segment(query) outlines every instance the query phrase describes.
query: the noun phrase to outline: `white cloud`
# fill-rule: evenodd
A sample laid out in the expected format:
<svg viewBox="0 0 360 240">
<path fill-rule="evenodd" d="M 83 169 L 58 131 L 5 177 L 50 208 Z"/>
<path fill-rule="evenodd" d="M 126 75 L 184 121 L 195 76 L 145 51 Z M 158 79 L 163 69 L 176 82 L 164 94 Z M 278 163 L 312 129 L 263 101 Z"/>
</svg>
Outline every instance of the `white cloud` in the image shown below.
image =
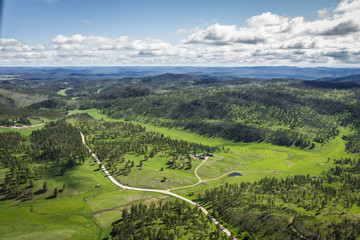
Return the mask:
<svg viewBox="0 0 360 240">
<path fill-rule="evenodd" d="M 188 36 L 183 42 L 189 44 L 196 44 L 198 43 L 216 45 L 227 45 L 237 43 L 254 44 L 259 43 L 265 41 L 261 33 L 257 31 L 250 28 L 246 29 L 247 28 L 241 28 L 237 29 L 235 25 L 221 25 L 217 23 L 210 26 L 205 30 L 201 30 Z"/>
<path fill-rule="evenodd" d="M 335 10 L 335 12 L 351 12 L 360 10 L 360 1 L 356 0 L 342 0 Z"/>
<path fill-rule="evenodd" d="M 224 25 L 217 23 L 204 28 L 178 29 L 175 33 L 185 35 L 181 42 L 174 44 L 155 38 L 133 39 L 128 36 L 121 36 L 117 38 L 112 38 L 101 36 L 86 36 L 79 34 L 70 36 L 58 34 L 47 44 L 32 46 L 15 39 L 1 39 L 0 44 L 0 65 L 156 65 L 217 65 L 234 66 L 265 65 L 330 66 L 355 66 L 360 67 L 360 30 L 360 0 L 342 0 L 336 8 L 319 10 L 317 19 L 310 21 L 301 16 L 290 18 L 268 12 L 252 17 L 247 20 L 248 27 L 238 27 L 234 25 Z"/>
<path fill-rule="evenodd" d="M 254 28 L 261 27 L 269 25 L 278 25 L 288 21 L 288 19 L 284 17 L 279 16 L 270 12 L 267 12 L 260 15 L 251 17 L 251 18 L 247 20 L 249 26 Z"/>
<path fill-rule="evenodd" d="M 321 9 L 317 11 L 318 15 L 319 20 L 320 19 L 323 19 L 329 17 L 330 15 L 330 14 L 327 8 L 323 8 L 325 9 Z"/>
<path fill-rule="evenodd" d="M 266 64 L 276 64 L 282 62 L 289 64 L 294 64 L 300 62 L 309 64 L 314 63 L 322 64 L 327 62 L 331 63 L 346 64 L 352 64 L 359 59 L 360 42 L 356 39 L 360 39 L 360 0 L 344 0 L 333 10 L 323 9 L 318 11 L 318 19 L 311 21 L 307 21 L 302 17 L 288 18 L 268 12 L 247 19 L 248 27 L 238 28 L 234 25 L 225 25 L 215 24 L 194 33 L 183 39 L 184 43 L 191 45 L 199 50 L 204 45 L 214 48 L 223 49 L 218 46 L 228 46 L 227 51 L 223 51 L 223 58 L 232 56 L 231 52 L 246 52 L 252 56 L 247 58 L 249 64 L 260 61 Z"/>
</svg>

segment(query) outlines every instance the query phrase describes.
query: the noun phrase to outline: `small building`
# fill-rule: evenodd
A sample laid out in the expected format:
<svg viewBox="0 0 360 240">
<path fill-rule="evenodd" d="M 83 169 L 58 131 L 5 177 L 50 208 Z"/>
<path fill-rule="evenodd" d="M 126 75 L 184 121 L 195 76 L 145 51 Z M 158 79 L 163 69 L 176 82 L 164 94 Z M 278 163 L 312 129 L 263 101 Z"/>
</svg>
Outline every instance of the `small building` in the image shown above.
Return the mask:
<svg viewBox="0 0 360 240">
<path fill-rule="evenodd" d="M 212 153 L 208 152 L 206 155 L 206 156 L 213 157 L 214 155 Z"/>
<path fill-rule="evenodd" d="M 100 184 L 96 184 L 95 187 L 100 187 Z"/>
<path fill-rule="evenodd" d="M 200 154 L 196 154 L 195 157 L 204 157 L 204 153 L 198 153 Z"/>
</svg>

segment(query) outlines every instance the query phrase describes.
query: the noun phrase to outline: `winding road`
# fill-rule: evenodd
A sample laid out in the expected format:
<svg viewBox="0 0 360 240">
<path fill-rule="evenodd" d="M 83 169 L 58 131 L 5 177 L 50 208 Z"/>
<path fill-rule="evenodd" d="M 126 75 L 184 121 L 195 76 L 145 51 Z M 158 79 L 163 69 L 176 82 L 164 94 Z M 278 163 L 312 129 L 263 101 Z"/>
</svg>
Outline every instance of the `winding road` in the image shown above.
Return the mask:
<svg viewBox="0 0 360 240">
<path fill-rule="evenodd" d="M 2 128 L 8 128 L 15 129 L 28 128 L 32 128 L 41 126 L 45 124 L 46 123 L 40 123 L 42 124 L 30 125 L 14 126 L 7 127 L 3 126 L 0 126 Z"/>
<path fill-rule="evenodd" d="M 199 164 L 195 170 L 195 176 L 198 178 L 198 182 L 194 184 L 181 187 L 173 188 L 169 189 L 168 191 L 180 189 L 192 187 L 197 185 L 203 182 L 203 180 L 200 180 L 202 179 L 198 176 L 197 172 L 200 167 L 208 160 L 208 156 L 206 156 L 204 160 Z"/>
<path fill-rule="evenodd" d="M 148 192 L 155 192 L 172 196 L 185 201 L 199 208 L 205 215 L 209 216 L 214 224 L 219 224 L 220 227 L 222 231 L 226 233 L 229 237 L 233 235 L 222 225 L 213 217 L 210 214 L 207 210 L 191 200 L 174 193 L 170 192 L 170 190 L 147 189 L 142 188 L 138 188 L 127 186 L 124 185 L 120 183 L 115 179 L 113 177 L 108 171 L 98 158 L 86 144 L 85 140 L 85 136 L 80 132 L 82 139 L 82 141 L 85 146 L 91 154 L 92 156 L 101 167 L 101 168 L 112 183 L 116 185 L 121 188 L 129 190 Z M 201 179 L 197 174 L 197 170 L 207 159 L 207 158 L 196 168 L 195 173 L 199 181 L 196 185 L 203 181 Z M 238 239 L 234 238 L 232 238 L 236 240 Z"/>
</svg>

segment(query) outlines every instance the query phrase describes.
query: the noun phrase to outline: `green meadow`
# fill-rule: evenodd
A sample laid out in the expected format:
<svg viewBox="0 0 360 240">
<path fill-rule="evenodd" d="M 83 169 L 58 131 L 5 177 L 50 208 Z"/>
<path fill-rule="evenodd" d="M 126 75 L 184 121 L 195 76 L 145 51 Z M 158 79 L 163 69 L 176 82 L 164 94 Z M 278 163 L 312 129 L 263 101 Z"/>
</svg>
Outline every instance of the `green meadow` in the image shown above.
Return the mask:
<svg viewBox="0 0 360 240">
<path fill-rule="evenodd" d="M 158 201 L 167 197 L 160 194 L 129 191 L 125 191 L 112 184 L 105 175 L 98 167 L 91 157 L 89 157 L 83 165 L 78 165 L 71 169 L 68 169 L 63 176 L 58 176 L 58 170 L 50 166 L 41 180 L 34 181 L 34 196 L 32 200 L 4 200 L 0 206 L 0 227 L 1 239 L 101 239 L 107 236 L 111 230 L 111 224 L 121 218 L 121 209 L 134 203 L 150 203 Z M 49 186 L 47 192 L 38 194 L 36 191 L 41 189 L 44 182 Z M 3 180 L 5 175 L 10 173 L 8 169 L 0 167 L 0 176 Z M 59 189 L 61 194 L 56 198 L 52 198 L 55 188 Z M 34 128 L 27 132 L 22 131 L 25 135 L 29 135 Z M 8 129 L 8 131 L 18 131 L 15 129 Z M 100 187 L 94 187 L 100 183 Z M 65 183 L 65 190 L 62 189 Z"/>
<path fill-rule="evenodd" d="M 115 177 L 122 183 L 130 186 L 146 188 L 163 189 L 167 189 L 189 185 L 194 184 L 198 181 L 194 174 L 194 170 L 201 162 L 201 160 L 192 160 L 192 168 L 187 170 L 185 166 L 183 169 L 171 169 L 165 164 L 172 158 L 164 156 L 158 156 L 151 158 L 147 161 L 144 161 L 142 168 L 138 167 L 140 162 L 143 158 L 142 156 L 138 157 L 131 155 L 125 155 L 126 160 L 134 161 L 135 166 L 127 176 L 120 175 Z M 165 176 L 167 180 L 166 182 L 160 182 Z M 161 167 L 164 170 L 160 171 Z"/>
<path fill-rule="evenodd" d="M 32 132 L 32 131 L 41 129 L 43 126 L 34 127 L 28 128 L 14 128 L 4 127 L 0 126 L 0 132 L 17 132 L 24 136 L 30 136 Z"/>
<path fill-rule="evenodd" d="M 183 140 L 215 146 L 224 147 L 225 152 L 215 153 L 214 157 L 210 157 L 204 165 L 198 169 L 198 173 L 202 180 L 208 180 L 197 186 L 183 189 L 178 191 L 185 194 L 190 191 L 197 191 L 210 185 L 217 185 L 220 183 L 230 183 L 242 181 L 254 181 L 266 176 L 270 177 L 274 176 L 281 177 L 298 174 L 308 174 L 312 176 L 317 176 L 334 164 L 327 162 L 328 157 L 333 158 L 349 157 L 352 158 L 358 155 L 345 153 L 345 142 L 342 137 L 351 133 L 348 129 L 339 127 L 340 134 L 329 142 L 322 145 L 318 143 L 314 149 L 301 149 L 294 147 L 286 147 L 278 146 L 263 142 L 259 143 L 244 143 L 234 142 L 218 138 L 209 138 L 193 133 L 173 128 L 168 128 L 160 127 L 138 121 L 129 121 L 135 124 L 140 124 L 150 131 L 156 131 L 175 139 Z M 194 165 L 191 171 L 170 170 L 170 171 L 159 172 L 159 168 L 164 165 L 162 158 L 154 158 L 144 163 L 143 170 L 140 171 L 135 168 L 128 176 L 121 176 L 119 180 L 132 186 L 141 187 L 165 188 L 157 179 L 163 176 L 170 176 L 174 183 L 171 187 L 176 187 L 189 185 L 197 182 L 193 171 L 198 164 L 194 160 Z M 70 111 L 71 114 L 80 113 L 87 113 L 97 119 L 102 119 L 106 121 L 125 121 L 122 119 L 116 119 L 110 118 L 95 109 L 77 110 Z M 244 175 L 242 177 L 229 177 L 225 174 L 236 171 Z M 135 160 L 135 163 L 141 159 L 131 158 L 131 160 Z M 222 178 L 212 181 L 210 180 L 222 176 Z"/>
<path fill-rule="evenodd" d="M 169 197 L 161 194 L 132 191 L 121 189 L 112 184 L 89 156 L 85 163 L 65 172 L 64 176 L 57 176 L 58 169 L 49 169 L 42 180 L 35 181 L 35 189 L 41 189 L 42 185 L 46 180 L 49 190 L 43 194 L 34 195 L 34 199 L 23 202 L 11 200 L 3 201 L 0 207 L 0 225 L 1 239 L 101 239 L 107 236 L 111 230 L 111 224 L 121 218 L 121 210 L 135 203 L 142 203 L 149 204 Z M 173 128 L 169 129 L 152 125 L 147 123 L 131 121 L 135 124 L 140 124 L 150 131 L 156 131 L 172 138 L 215 146 L 224 147 L 225 151 L 218 153 L 208 159 L 206 163 L 199 168 L 198 173 L 204 182 L 196 186 L 175 190 L 173 191 L 189 198 L 195 198 L 194 193 L 202 192 L 210 187 L 222 184 L 246 181 L 255 181 L 266 176 L 284 177 L 297 174 L 308 174 L 316 176 L 333 165 L 327 162 L 327 158 L 355 157 L 355 155 L 345 153 L 345 143 L 341 136 L 349 134 L 349 130 L 341 127 L 339 136 L 322 146 L 318 145 L 313 149 L 301 149 L 293 147 L 281 147 L 266 143 L 238 143 L 217 138 L 209 138 L 193 133 Z M 190 170 L 179 170 L 167 169 L 165 164 L 170 159 L 160 154 L 143 163 L 142 171 L 138 167 L 134 167 L 128 176 L 116 176 L 120 182 L 137 187 L 166 189 L 190 185 L 198 181 L 194 173 L 195 168 L 200 164 L 202 160 L 192 160 L 193 165 Z M 71 110 L 69 114 L 82 113 L 87 113 L 97 119 L 102 119 L 106 121 L 123 121 L 123 119 L 113 119 L 101 114 L 99 110 L 91 109 L 89 110 Z M 0 128 L 2 132 L 17 131 L 25 136 L 29 136 L 33 130 L 40 129 L 41 127 L 22 129 Z M 66 188 L 57 198 L 49 199 L 55 188 L 61 189 L 65 182 Z M 131 155 L 125 155 L 126 160 L 134 161 L 137 166 L 142 156 Z M 9 172 L 6 168 L 0 168 L 1 179 Z M 228 177 L 229 173 L 236 171 L 244 176 Z M 160 182 L 163 177 L 168 178 L 170 182 Z M 159 171 L 162 166 L 165 171 Z M 99 189 L 94 186 L 100 184 Z M 354 208 L 357 213 L 359 210 Z"/>
<path fill-rule="evenodd" d="M 57 94 L 63 96 L 67 96 L 67 95 L 66 91 L 69 90 L 73 89 L 71 88 L 65 88 L 67 89 L 62 89 L 57 92 Z"/>
</svg>

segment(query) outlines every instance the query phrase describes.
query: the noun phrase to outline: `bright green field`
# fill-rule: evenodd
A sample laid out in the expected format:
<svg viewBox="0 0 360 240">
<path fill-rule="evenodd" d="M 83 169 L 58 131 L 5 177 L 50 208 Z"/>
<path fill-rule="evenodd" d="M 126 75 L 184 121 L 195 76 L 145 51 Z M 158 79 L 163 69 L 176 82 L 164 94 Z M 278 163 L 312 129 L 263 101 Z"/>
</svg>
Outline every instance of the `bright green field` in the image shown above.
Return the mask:
<svg viewBox="0 0 360 240">
<path fill-rule="evenodd" d="M 96 239 L 106 237 L 110 231 L 112 222 L 118 220 L 121 216 L 121 211 L 122 207 L 131 205 L 133 203 L 158 201 L 166 196 L 154 193 L 145 193 L 130 191 L 123 191 L 111 183 L 105 176 L 102 171 L 98 171 L 98 166 L 90 159 L 83 165 L 78 165 L 72 170 L 67 170 L 64 176 L 55 176 L 50 173 L 44 176 L 44 179 L 35 181 L 34 192 L 42 187 L 43 182 L 46 181 L 48 185 L 48 191 L 44 194 L 34 195 L 34 199 L 23 202 L 11 200 L 1 202 L 0 209 L 0 239 Z M 45 199 L 51 196 L 55 187 L 61 190 L 64 182 L 67 188 L 56 199 Z M 7 173 L 6 169 L 0 169 L 0 174 L 2 175 Z M 101 188 L 95 188 L 95 184 L 101 184 Z"/>
<path fill-rule="evenodd" d="M 73 89 L 72 88 L 68 88 L 66 89 L 62 89 L 57 92 L 57 94 L 63 96 L 67 96 L 67 95 L 66 91 L 69 90 Z"/>
<path fill-rule="evenodd" d="M 44 176 L 44 180 L 36 180 L 35 191 L 40 188 L 45 180 L 48 184 L 49 190 L 46 194 L 35 195 L 33 200 L 22 202 L 11 200 L 1 202 L 0 209 L 0 239 L 97 239 L 106 237 L 111 230 L 111 224 L 121 218 L 121 210 L 136 202 L 149 203 L 158 201 L 167 197 L 163 195 L 154 193 L 146 193 L 119 189 L 109 181 L 90 157 L 84 164 L 67 171 L 64 176 L 56 176 L 50 173 Z M 295 174 L 303 174 L 318 175 L 331 165 L 326 163 L 327 157 L 354 157 L 344 153 L 344 142 L 340 136 L 348 133 L 346 129 L 341 129 L 340 135 L 329 143 L 323 146 L 318 146 L 312 150 L 302 150 L 295 148 L 280 147 L 264 143 L 237 143 L 215 138 L 208 138 L 192 133 L 153 126 L 149 124 L 140 123 L 149 130 L 157 131 L 173 138 L 230 148 L 229 152 L 217 153 L 212 157 L 199 169 L 198 173 L 203 180 L 209 180 L 224 175 L 223 177 L 216 180 L 204 182 L 196 186 L 174 191 L 187 197 L 190 192 L 196 193 L 210 187 L 225 183 L 231 183 L 243 181 L 255 181 L 265 176 L 276 176 L 283 177 Z M 141 186 L 165 189 L 169 187 L 183 186 L 197 182 L 194 174 L 194 170 L 201 160 L 192 160 L 193 166 L 191 170 L 174 170 L 164 168 L 164 172 L 159 170 L 167 160 L 157 156 L 143 163 L 143 170 L 133 167 L 129 176 L 119 177 L 120 181 L 133 186 Z M 99 119 L 112 120 L 101 114 L 97 109 L 82 111 L 73 111 L 69 113 L 86 112 Z M 67 184 L 65 190 L 57 199 L 45 199 L 51 196 L 55 187 L 62 188 L 63 183 Z M 237 171 L 245 175 L 241 177 L 227 177 L 229 171 Z M 135 167 L 141 158 L 134 156 L 126 156 L 127 160 L 135 160 Z M 27 130 L 16 130 L 28 136 L 34 128 Z M 161 184 L 160 179 L 165 176 L 172 181 Z M 7 174 L 7 169 L 0 169 L 0 175 Z M 11 129 L 1 128 L 1 131 L 15 131 Z M 101 191 L 94 186 L 101 183 Z M 284 160 L 288 161 L 295 165 L 291 165 Z M 149 184 L 150 179 L 153 183 Z"/>
<path fill-rule="evenodd" d="M 332 165 L 327 163 L 327 158 L 356 157 L 355 155 L 345 153 L 345 143 L 341 136 L 349 134 L 348 130 L 343 128 L 339 128 L 340 134 L 329 143 L 322 146 L 318 145 L 313 149 L 301 149 L 293 147 L 285 147 L 277 146 L 266 143 L 237 143 L 217 138 L 207 138 L 194 133 L 173 129 L 163 128 L 140 122 L 132 121 L 131 122 L 145 126 L 147 130 L 156 131 L 176 139 L 184 140 L 221 147 L 230 148 L 229 152 L 216 153 L 215 156 L 210 158 L 198 171 L 199 176 L 204 180 L 209 180 L 226 174 L 223 178 L 215 181 L 210 181 L 192 188 L 188 188 L 180 191 L 183 192 L 192 191 L 209 185 L 228 182 L 251 181 L 257 180 L 265 176 L 272 176 L 285 177 L 289 175 L 300 174 L 309 174 L 312 176 L 320 175 L 323 170 L 327 169 Z M 134 170 L 129 176 L 121 177 L 120 181 L 133 186 L 144 187 L 149 187 L 148 183 L 141 180 L 142 179 L 149 180 L 159 176 L 159 161 L 143 162 L 147 165 L 142 171 Z M 123 121 L 120 119 L 112 119 L 102 114 L 96 109 L 88 110 L 75 110 L 70 113 L 75 113 L 79 112 L 88 113 L 95 118 L 111 121 Z M 244 175 L 241 177 L 227 177 L 226 172 L 237 171 Z M 193 171 L 182 171 L 189 174 L 194 177 Z M 159 187 L 158 183 L 156 186 L 151 185 L 153 187 Z M 178 176 L 185 180 L 184 176 Z M 141 172 L 145 170 L 147 174 Z M 184 181 L 184 185 L 189 184 Z M 151 175 L 146 177 L 142 175 Z M 198 181 L 194 178 L 194 182 Z"/>
<path fill-rule="evenodd" d="M 62 96 L 67 96 L 66 91 L 68 89 L 64 89 L 60 90 L 56 93 Z"/>
<path fill-rule="evenodd" d="M 143 157 L 143 156 L 138 157 L 129 155 L 125 155 L 126 160 L 134 161 L 135 165 L 127 176 L 120 175 L 116 177 L 121 183 L 136 187 L 148 188 L 163 189 L 167 189 L 186 185 L 190 185 L 195 183 L 199 180 L 195 177 L 194 172 L 195 168 L 201 163 L 201 160 L 192 160 L 192 168 L 185 170 L 187 167 L 182 168 L 184 169 L 172 169 L 168 168 L 166 164 L 172 157 L 158 156 L 149 159 L 148 161 L 144 161 L 143 164 L 142 171 L 138 166 Z M 165 176 L 168 182 L 160 182 Z M 163 171 L 160 171 L 161 167 L 163 167 Z"/>
<path fill-rule="evenodd" d="M 30 128 L 15 128 L 1 127 L 0 125 L 0 132 L 17 132 L 24 136 L 30 136 L 32 132 L 32 131 L 41 129 L 43 126 L 44 125 L 36 127 Z"/>
</svg>

